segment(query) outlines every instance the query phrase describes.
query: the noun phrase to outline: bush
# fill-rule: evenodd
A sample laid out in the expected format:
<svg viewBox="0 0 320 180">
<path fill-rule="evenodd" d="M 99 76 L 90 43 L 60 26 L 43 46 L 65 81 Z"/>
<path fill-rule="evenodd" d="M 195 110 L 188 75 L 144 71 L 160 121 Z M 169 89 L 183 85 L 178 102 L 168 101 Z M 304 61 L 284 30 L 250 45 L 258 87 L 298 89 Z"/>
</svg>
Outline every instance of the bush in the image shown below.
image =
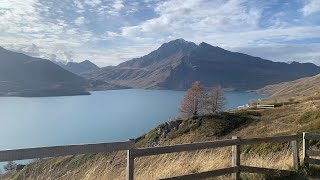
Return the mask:
<svg viewBox="0 0 320 180">
<path fill-rule="evenodd" d="M 15 162 L 11 161 L 10 161 L 5 165 L 3 166 L 5 167 L 3 167 L 5 171 L 11 171 L 16 169 L 17 165 Z"/>
<path fill-rule="evenodd" d="M 314 110 L 316 111 L 312 111 L 304 113 L 299 119 L 298 122 L 301 123 L 307 123 L 309 122 L 320 118 L 320 110 Z"/>
</svg>

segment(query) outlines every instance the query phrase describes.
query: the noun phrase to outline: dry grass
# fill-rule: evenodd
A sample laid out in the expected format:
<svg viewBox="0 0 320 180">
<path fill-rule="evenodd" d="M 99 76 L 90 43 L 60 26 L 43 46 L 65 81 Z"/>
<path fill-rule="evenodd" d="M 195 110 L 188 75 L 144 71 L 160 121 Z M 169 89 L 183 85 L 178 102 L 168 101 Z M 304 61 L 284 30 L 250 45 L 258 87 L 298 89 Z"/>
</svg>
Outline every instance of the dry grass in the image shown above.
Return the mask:
<svg viewBox="0 0 320 180">
<path fill-rule="evenodd" d="M 88 180 L 97 179 L 102 179 L 119 180 L 125 179 L 125 153 L 115 154 L 114 153 L 108 155 L 98 154 L 91 157 L 91 159 L 83 163 L 81 160 L 83 156 L 57 158 L 53 159 L 44 160 L 37 162 L 28 168 L 28 170 L 25 169 L 16 175 L 15 179 L 24 179 L 28 180 L 39 179 L 57 179 L 61 180 L 80 179 Z M 212 170 L 231 166 L 231 147 L 226 148 L 221 148 L 214 150 L 204 150 L 193 152 L 188 152 L 168 154 L 140 158 L 136 159 L 135 164 L 136 169 L 135 174 L 136 179 L 141 180 L 150 180 L 175 176 Z M 290 169 L 292 162 L 291 153 L 290 149 L 286 149 L 276 153 L 271 153 L 260 155 L 253 153 L 246 153 L 241 155 L 241 161 L 243 165 L 247 165 L 259 167 L 264 167 L 280 169 Z M 243 174 L 243 179 L 264 179 L 264 176 L 255 174 Z M 230 179 L 229 175 L 218 177 L 215 179 Z"/>
<path fill-rule="evenodd" d="M 311 98 L 314 99 L 319 99 L 320 97 L 320 75 L 315 75 L 317 76 L 303 78 L 296 80 L 288 82 L 285 82 L 273 85 L 270 85 L 256 91 L 258 92 L 267 94 L 271 95 L 271 97 L 267 99 L 275 101 L 288 101 L 289 99 L 294 100 L 302 100 Z"/>
</svg>

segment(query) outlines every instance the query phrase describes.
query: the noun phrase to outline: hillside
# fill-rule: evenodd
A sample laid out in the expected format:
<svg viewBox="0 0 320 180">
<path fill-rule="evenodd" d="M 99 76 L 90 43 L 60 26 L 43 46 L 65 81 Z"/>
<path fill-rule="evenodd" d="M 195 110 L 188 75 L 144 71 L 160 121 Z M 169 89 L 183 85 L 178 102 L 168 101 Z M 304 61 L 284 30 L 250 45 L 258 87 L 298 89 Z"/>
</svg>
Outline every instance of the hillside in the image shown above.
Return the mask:
<svg viewBox="0 0 320 180">
<path fill-rule="evenodd" d="M 288 82 L 272 85 L 267 86 L 256 91 L 257 92 L 267 94 L 271 96 L 271 99 L 287 100 L 291 98 L 297 100 L 309 98 L 320 98 L 320 75 L 316 75 L 316 76 L 304 78 Z"/>
<path fill-rule="evenodd" d="M 81 75 L 90 80 L 99 80 L 114 84 L 135 88 L 167 89 L 180 90 L 185 90 L 195 81 L 200 80 L 204 86 L 209 87 L 220 85 L 226 88 L 241 90 L 246 90 L 262 88 L 267 85 L 293 80 L 304 77 L 308 77 L 320 73 L 320 67 L 310 63 L 300 63 L 294 62 L 290 64 L 279 62 L 274 62 L 256 57 L 240 53 L 228 51 L 221 48 L 205 43 L 197 45 L 195 43 L 186 41 L 182 39 L 178 39 L 162 45 L 156 50 L 145 56 L 122 63 L 117 66 L 110 66 L 86 73 Z"/>
<path fill-rule="evenodd" d="M 0 96 L 52 96 L 73 95 L 90 94 L 85 90 L 85 86 L 87 86 L 87 81 L 81 77 L 74 74 L 64 69 L 48 60 L 36 58 L 19 53 L 9 51 L 0 47 Z"/>
<path fill-rule="evenodd" d="M 136 147 L 156 146 L 222 139 L 230 138 L 235 135 L 243 138 L 248 137 L 262 137 L 296 133 L 300 133 L 306 131 L 312 133 L 320 133 L 320 110 L 320 100 L 312 102 L 306 101 L 294 104 L 281 106 L 274 109 L 264 110 L 242 110 L 212 115 L 206 115 L 193 119 L 191 118 L 185 121 L 174 121 L 162 124 L 144 135 L 136 139 Z M 72 156 L 39 160 L 29 165 L 20 171 L 8 173 L 4 179 L 104 179 L 108 179 L 113 180 L 125 178 L 125 174 L 126 152 L 118 152 L 116 153 L 104 153 L 89 155 Z M 200 172 L 230 166 L 231 148 L 222 148 L 220 149 L 168 154 L 135 159 L 136 179 L 148 180 L 169 177 L 196 172 Z M 286 169 L 291 169 L 292 154 L 289 145 L 285 143 L 283 144 L 269 144 L 245 146 L 241 148 L 243 155 L 242 161 L 244 165 L 252 165 L 260 167 L 264 167 Z M 320 177 L 317 167 L 312 166 L 307 170 L 303 168 L 299 174 L 288 179 L 302 179 L 306 172 L 315 178 Z M 262 179 L 269 178 L 262 175 L 250 174 L 242 173 L 243 179 Z M 231 176 L 224 176 L 220 179 L 227 179 Z"/>
</svg>

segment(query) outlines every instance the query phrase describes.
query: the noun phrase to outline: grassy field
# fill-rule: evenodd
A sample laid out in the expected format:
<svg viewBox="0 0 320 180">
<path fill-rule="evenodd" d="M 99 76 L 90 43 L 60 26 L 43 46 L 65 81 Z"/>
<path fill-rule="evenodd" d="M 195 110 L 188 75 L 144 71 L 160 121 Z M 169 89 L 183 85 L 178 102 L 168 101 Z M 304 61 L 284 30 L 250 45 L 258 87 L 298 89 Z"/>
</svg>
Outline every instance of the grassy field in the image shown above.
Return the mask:
<svg viewBox="0 0 320 180">
<path fill-rule="evenodd" d="M 315 75 L 317 76 L 303 78 L 288 82 L 285 82 L 277 84 L 267 86 L 261 89 L 257 90 L 257 92 L 267 94 L 271 96 L 267 100 L 279 102 L 286 101 L 297 101 L 309 99 L 320 99 L 320 75 Z"/>
<path fill-rule="evenodd" d="M 287 103 L 274 109 L 262 110 L 249 109 L 210 115 L 201 116 L 182 121 L 180 125 L 163 134 L 160 130 L 165 125 L 160 125 L 141 137 L 137 138 L 136 143 L 136 147 L 157 146 L 206 141 L 231 138 L 231 136 L 248 137 L 260 137 L 280 135 L 285 135 L 305 132 L 320 133 L 320 100 L 307 100 L 297 103 Z M 125 178 L 126 154 L 124 151 L 115 153 L 72 156 L 39 160 L 35 161 L 20 171 L 7 173 L 2 179 L 63 179 L 67 180 L 72 179 L 108 179 L 113 180 Z M 218 168 L 227 167 L 231 167 L 231 147 L 217 149 L 168 154 L 139 158 L 135 160 L 135 175 L 136 179 L 149 180 L 211 170 Z M 241 146 L 241 162 L 245 165 L 283 169 L 292 169 L 292 157 L 290 145 L 286 143 L 282 144 L 269 144 L 246 146 Z M 297 175 L 287 179 L 320 178 L 319 172 L 319 168 L 312 165 L 310 169 L 302 168 Z M 242 179 L 273 179 L 276 177 L 267 177 L 262 175 L 242 173 Z M 216 179 L 227 179 L 231 176 L 223 176 Z M 319 143 L 312 143 L 315 148 L 319 147 Z"/>
</svg>

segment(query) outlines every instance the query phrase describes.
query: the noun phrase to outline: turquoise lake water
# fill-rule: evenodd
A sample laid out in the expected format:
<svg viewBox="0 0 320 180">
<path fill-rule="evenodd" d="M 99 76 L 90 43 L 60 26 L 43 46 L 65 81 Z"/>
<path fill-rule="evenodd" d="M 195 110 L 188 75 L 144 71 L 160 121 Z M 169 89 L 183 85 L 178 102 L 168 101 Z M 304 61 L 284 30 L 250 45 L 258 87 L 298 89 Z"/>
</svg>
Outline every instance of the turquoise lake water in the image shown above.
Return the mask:
<svg viewBox="0 0 320 180">
<path fill-rule="evenodd" d="M 119 90 L 92 92 L 91 96 L 48 97 L 38 98 L 0 97 L 0 150 L 22 148 L 71 144 L 92 143 L 103 142 L 122 141 L 139 136 L 171 118 L 177 116 L 178 112 L 178 108 L 184 94 L 182 91 L 158 90 L 146 90 L 130 89 L 126 90 Z M 232 109 L 245 104 L 253 99 L 263 98 L 264 96 L 258 94 L 243 92 L 225 92 L 228 103 L 227 108 Z"/>
</svg>

